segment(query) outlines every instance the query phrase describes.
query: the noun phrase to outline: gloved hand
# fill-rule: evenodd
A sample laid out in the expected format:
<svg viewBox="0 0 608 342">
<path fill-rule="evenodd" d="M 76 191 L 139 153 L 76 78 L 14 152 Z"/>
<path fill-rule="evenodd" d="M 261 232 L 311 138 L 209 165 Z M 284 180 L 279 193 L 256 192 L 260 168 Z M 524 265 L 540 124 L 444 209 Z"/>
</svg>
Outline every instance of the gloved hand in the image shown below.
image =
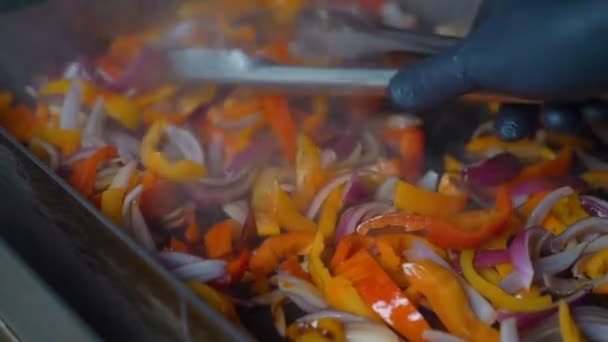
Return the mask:
<svg viewBox="0 0 608 342">
<path fill-rule="evenodd" d="M 481 9 L 474 30 L 457 47 L 409 67 L 394 77 L 389 85 L 389 92 L 393 101 L 407 110 L 419 110 L 441 103 L 468 92 L 481 90 L 504 93 L 549 101 L 577 100 L 608 92 L 608 44 L 604 43 L 608 34 L 608 1 L 602 0 L 575 1 L 571 0 L 486 0 Z"/>
</svg>

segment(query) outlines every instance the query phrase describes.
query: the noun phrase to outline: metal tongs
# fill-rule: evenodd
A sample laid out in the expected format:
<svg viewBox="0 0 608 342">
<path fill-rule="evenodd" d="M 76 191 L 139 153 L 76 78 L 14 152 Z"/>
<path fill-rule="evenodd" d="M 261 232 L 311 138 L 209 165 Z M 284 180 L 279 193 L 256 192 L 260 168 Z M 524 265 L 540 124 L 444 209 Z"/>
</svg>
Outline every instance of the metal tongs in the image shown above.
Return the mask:
<svg viewBox="0 0 608 342">
<path fill-rule="evenodd" d="M 235 84 L 269 88 L 273 91 L 290 92 L 298 91 L 313 92 L 335 95 L 355 95 L 359 94 L 384 96 L 390 80 L 399 70 L 393 69 L 381 69 L 290 66 L 274 64 L 270 62 L 249 56 L 241 50 L 231 50 L 200 48 L 190 48 L 170 51 L 168 57 L 170 76 L 177 80 L 189 82 L 201 82 L 208 81 L 224 84 Z M 389 39 L 385 37 L 376 46 L 376 52 L 383 52 L 401 46 L 401 51 L 427 55 L 435 53 L 455 44 L 459 39 L 429 34 L 417 33 L 413 31 L 402 31 L 397 33 L 392 31 Z M 333 18 L 339 20 L 338 25 L 331 26 L 330 19 L 321 17 L 316 19 L 327 21 L 326 27 L 348 27 L 352 30 L 358 27 L 367 29 L 358 31 L 360 39 L 371 39 L 369 26 L 354 24 L 355 19 L 344 14 L 333 14 Z M 498 94 L 477 93 L 464 96 L 470 101 L 531 102 L 528 100 L 513 98 Z"/>
</svg>

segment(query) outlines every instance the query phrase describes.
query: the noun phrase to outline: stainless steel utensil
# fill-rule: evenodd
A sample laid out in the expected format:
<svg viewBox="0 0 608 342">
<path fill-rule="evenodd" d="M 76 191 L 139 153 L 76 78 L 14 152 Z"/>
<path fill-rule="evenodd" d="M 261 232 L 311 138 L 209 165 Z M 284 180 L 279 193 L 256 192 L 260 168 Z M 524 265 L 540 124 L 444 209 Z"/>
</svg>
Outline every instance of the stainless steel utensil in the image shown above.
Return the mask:
<svg viewBox="0 0 608 342">
<path fill-rule="evenodd" d="M 176 80 L 188 82 L 213 82 L 223 84 L 251 85 L 260 88 L 277 92 L 290 92 L 299 91 L 337 95 L 353 95 L 362 94 L 383 96 L 391 78 L 397 73 L 396 69 L 327 68 L 319 67 L 288 66 L 274 64 L 258 59 L 250 57 L 241 50 L 229 50 L 198 48 L 181 49 L 168 52 L 168 64 L 170 77 Z M 527 99 L 515 98 L 499 94 L 475 93 L 466 95 L 464 99 L 475 102 L 498 101 L 521 103 L 536 102 Z"/>
</svg>

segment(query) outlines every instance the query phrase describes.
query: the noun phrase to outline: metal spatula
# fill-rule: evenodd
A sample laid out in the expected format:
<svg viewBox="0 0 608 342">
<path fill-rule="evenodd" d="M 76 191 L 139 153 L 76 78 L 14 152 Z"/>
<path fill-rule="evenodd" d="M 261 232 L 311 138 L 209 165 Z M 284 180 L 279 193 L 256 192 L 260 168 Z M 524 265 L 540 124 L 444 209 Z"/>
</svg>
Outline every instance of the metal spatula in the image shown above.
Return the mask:
<svg viewBox="0 0 608 342">
<path fill-rule="evenodd" d="M 390 80 L 398 71 L 393 69 L 328 68 L 278 65 L 262 60 L 250 57 L 241 50 L 230 50 L 198 48 L 175 50 L 168 52 L 169 76 L 173 79 L 186 82 L 213 82 L 223 84 L 229 84 L 248 85 L 256 88 L 260 87 L 277 92 L 308 92 L 332 95 L 355 95 L 359 94 L 384 96 Z M 505 96 L 498 94 L 477 93 L 464 96 L 468 101 L 496 101 L 522 103 L 528 103 L 533 101 Z"/>
</svg>

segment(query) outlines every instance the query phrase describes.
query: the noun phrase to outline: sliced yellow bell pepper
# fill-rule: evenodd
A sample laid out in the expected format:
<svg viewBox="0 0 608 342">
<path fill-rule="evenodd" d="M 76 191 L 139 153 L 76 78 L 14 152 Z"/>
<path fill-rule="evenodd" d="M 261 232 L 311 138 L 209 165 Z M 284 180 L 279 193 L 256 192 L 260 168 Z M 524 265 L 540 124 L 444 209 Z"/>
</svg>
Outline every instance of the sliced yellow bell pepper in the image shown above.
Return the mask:
<svg viewBox="0 0 608 342">
<path fill-rule="evenodd" d="M 81 134 L 80 130 L 74 129 L 46 128 L 42 128 L 35 133 L 35 136 L 59 148 L 64 156 L 70 154 L 74 152 L 80 147 L 81 139 Z"/>
<path fill-rule="evenodd" d="M 422 189 L 405 182 L 399 182 L 397 185 L 394 200 L 394 206 L 410 213 L 414 213 L 423 215 L 440 216 L 446 216 L 453 215 L 460 212 L 466 208 L 468 201 L 467 197 L 462 195 L 447 195 Z"/>
<path fill-rule="evenodd" d="M 309 206 L 310 202 L 318 191 L 323 185 L 326 179 L 325 172 L 322 167 L 321 154 L 320 148 L 313 143 L 308 137 L 301 134 L 297 136 L 296 171 L 296 177 L 297 191 L 294 197 L 295 202 L 302 211 Z"/>
<path fill-rule="evenodd" d="M 548 160 L 555 158 L 556 154 L 549 148 L 534 141 L 528 140 L 523 140 L 512 142 L 506 142 L 502 141 L 495 136 L 481 136 L 469 142 L 465 148 L 468 153 L 487 153 L 493 150 L 501 150 L 510 152 L 522 158 L 540 158 Z"/>
<path fill-rule="evenodd" d="M 335 232 L 338 214 L 341 209 L 343 205 L 342 195 L 343 193 L 343 187 L 336 187 L 330 194 L 325 201 L 323 205 L 321 213 L 319 222 L 318 231 L 321 232 L 326 239 L 333 237 Z"/>
<path fill-rule="evenodd" d="M 227 297 L 218 291 L 211 287 L 205 284 L 199 282 L 193 281 L 189 281 L 187 284 L 194 292 L 209 304 L 229 319 L 234 322 L 240 323 L 239 319 L 233 304 Z"/>
<path fill-rule="evenodd" d="M 583 259 L 582 263 L 581 268 L 584 274 L 588 277 L 592 279 L 601 279 L 608 275 L 608 248 L 605 248 Z M 597 286 L 593 289 L 594 293 L 604 294 L 608 294 L 608 283 Z"/>
<path fill-rule="evenodd" d="M 140 109 L 131 99 L 117 95 L 104 96 L 104 104 L 107 115 L 120 123 L 125 127 L 132 130 L 138 128 L 140 124 Z"/>
<path fill-rule="evenodd" d="M 125 193 L 125 189 L 121 188 L 116 188 L 112 189 L 108 189 L 103 192 L 101 196 L 101 211 L 116 224 L 120 226 L 122 223 L 122 206 Z"/>
<path fill-rule="evenodd" d="M 142 162 L 149 170 L 165 178 L 176 181 L 185 182 L 196 180 L 202 177 L 206 174 L 206 169 L 204 166 L 189 160 L 180 160 L 176 162 L 170 162 L 162 153 L 157 151 L 157 147 L 161 140 L 165 125 L 162 121 L 158 121 L 151 126 L 142 140 L 141 149 Z"/>
<path fill-rule="evenodd" d="M 482 295 L 489 300 L 496 306 L 502 309 L 514 312 L 532 312 L 544 309 L 551 305 L 551 296 L 544 296 L 527 299 L 520 299 L 508 294 L 499 287 L 485 280 L 482 276 L 478 274 L 473 265 L 474 250 L 464 250 L 461 254 L 460 261 L 464 276 L 469 283 Z"/>
<path fill-rule="evenodd" d="M 581 176 L 581 178 L 587 183 L 592 186 L 601 186 L 608 185 L 608 170 L 593 170 L 585 172 Z"/>
<path fill-rule="evenodd" d="M 562 336 L 562 340 L 565 342 L 581 342 L 586 341 L 585 337 L 583 336 L 571 315 L 569 307 L 567 303 L 563 299 L 559 303 L 559 319 L 560 329 Z"/>
</svg>

